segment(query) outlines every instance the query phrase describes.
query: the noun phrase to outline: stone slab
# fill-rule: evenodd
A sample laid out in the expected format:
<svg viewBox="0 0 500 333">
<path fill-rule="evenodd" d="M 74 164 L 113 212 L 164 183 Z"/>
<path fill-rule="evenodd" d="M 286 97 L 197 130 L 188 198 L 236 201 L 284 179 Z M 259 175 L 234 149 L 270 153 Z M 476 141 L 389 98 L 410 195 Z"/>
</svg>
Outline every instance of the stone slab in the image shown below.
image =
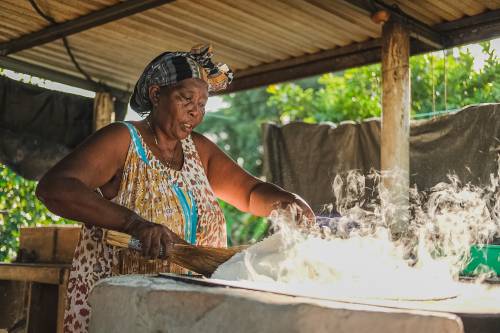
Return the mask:
<svg viewBox="0 0 500 333">
<path fill-rule="evenodd" d="M 416 332 L 435 333 L 460 333 L 464 331 L 461 319 L 453 314 L 424 311 L 386 308 L 377 306 L 326 301 L 240 289 L 199 286 L 157 277 L 133 276 L 122 276 L 103 280 L 96 285 L 89 298 L 92 309 L 90 332 L 166 332 L 170 333 L 203 332 L 211 333 L 240 332 L 267 332 L 271 333 L 290 332 L 334 332 L 339 333 L 356 332 L 385 333 L 412 333 Z"/>
</svg>

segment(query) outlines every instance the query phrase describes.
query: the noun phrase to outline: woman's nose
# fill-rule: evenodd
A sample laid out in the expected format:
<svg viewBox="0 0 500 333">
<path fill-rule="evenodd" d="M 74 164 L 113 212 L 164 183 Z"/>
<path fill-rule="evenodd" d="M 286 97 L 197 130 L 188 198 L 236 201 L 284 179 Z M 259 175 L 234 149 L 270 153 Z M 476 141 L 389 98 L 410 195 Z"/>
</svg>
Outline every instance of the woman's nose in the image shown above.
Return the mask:
<svg viewBox="0 0 500 333">
<path fill-rule="evenodd" d="M 204 106 L 195 104 L 189 111 L 190 116 L 195 117 L 196 117 L 197 114 L 202 115 L 204 114 Z"/>
</svg>

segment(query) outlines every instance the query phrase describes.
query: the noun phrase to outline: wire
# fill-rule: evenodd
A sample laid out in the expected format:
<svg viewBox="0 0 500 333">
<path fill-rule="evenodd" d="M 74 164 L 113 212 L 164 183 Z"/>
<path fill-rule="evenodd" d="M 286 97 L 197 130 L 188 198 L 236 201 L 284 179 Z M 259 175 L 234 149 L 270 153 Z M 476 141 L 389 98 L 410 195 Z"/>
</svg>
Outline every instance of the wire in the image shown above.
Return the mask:
<svg viewBox="0 0 500 333">
<path fill-rule="evenodd" d="M 436 109 L 435 106 L 435 84 L 434 65 L 434 57 L 431 53 L 430 57 L 431 65 L 431 71 L 432 89 L 432 110 L 434 113 Z"/>
<path fill-rule="evenodd" d="M 447 54 L 446 50 L 443 50 L 444 58 L 444 94 L 445 110 L 449 109 L 447 107 Z"/>
<path fill-rule="evenodd" d="M 91 76 L 86 72 L 82 68 L 77 61 L 71 49 L 67 39 L 64 35 L 62 38 L 64 46 L 71 61 L 79 72 L 89 81 L 99 85 L 105 90 L 106 90 L 104 85 L 93 80 Z M 28 0 L 32 6 L 35 11 L 42 17 L 50 23 L 56 25 L 58 24 L 53 17 L 43 12 L 34 0 Z"/>
</svg>

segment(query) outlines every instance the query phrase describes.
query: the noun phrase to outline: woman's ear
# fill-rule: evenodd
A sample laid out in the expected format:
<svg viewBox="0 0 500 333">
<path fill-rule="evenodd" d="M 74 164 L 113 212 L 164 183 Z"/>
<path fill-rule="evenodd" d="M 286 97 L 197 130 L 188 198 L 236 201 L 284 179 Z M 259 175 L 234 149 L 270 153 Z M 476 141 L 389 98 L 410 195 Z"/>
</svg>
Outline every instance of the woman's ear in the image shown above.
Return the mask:
<svg viewBox="0 0 500 333">
<path fill-rule="evenodd" d="M 160 87 L 157 85 L 153 85 L 149 87 L 149 98 L 153 105 L 153 106 L 157 106 L 159 102 L 160 92 Z"/>
</svg>

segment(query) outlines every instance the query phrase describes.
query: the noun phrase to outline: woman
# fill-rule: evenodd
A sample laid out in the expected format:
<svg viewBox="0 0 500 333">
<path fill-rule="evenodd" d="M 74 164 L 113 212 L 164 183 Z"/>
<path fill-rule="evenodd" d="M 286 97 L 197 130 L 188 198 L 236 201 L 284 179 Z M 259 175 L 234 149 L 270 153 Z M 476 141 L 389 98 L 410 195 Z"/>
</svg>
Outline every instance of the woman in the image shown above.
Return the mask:
<svg viewBox="0 0 500 333">
<path fill-rule="evenodd" d="M 68 298 L 65 316 L 65 331 L 87 331 L 90 311 L 87 301 L 88 292 L 99 279 L 119 274 L 171 272 L 183 273 L 182 268 L 169 263 L 165 257 L 159 258 L 161 246 L 166 249 L 174 243 L 179 242 L 226 248 L 226 224 L 217 197 L 244 211 L 260 216 L 266 216 L 278 205 L 299 207 L 304 214 L 312 218 L 313 214 L 308 205 L 299 197 L 272 184 L 264 182 L 248 174 L 204 136 L 192 131 L 202 122 L 209 92 L 222 90 L 231 82 L 232 74 L 226 65 L 213 65 L 210 46 L 202 46 L 187 52 L 166 52 L 155 58 L 146 68 L 136 84 L 131 100 L 131 108 L 147 118 L 137 122 L 112 124 L 98 131 L 50 170 L 38 184 L 37 195 L 51 211 L 61 216 L 83 222 L 82 234 L 75 253 L 68 286 Z M 102 228 L 124 232 L 137 238 L 144 244 L 142 253 L 111 247 L 104 242 Z"/>
</svg>

